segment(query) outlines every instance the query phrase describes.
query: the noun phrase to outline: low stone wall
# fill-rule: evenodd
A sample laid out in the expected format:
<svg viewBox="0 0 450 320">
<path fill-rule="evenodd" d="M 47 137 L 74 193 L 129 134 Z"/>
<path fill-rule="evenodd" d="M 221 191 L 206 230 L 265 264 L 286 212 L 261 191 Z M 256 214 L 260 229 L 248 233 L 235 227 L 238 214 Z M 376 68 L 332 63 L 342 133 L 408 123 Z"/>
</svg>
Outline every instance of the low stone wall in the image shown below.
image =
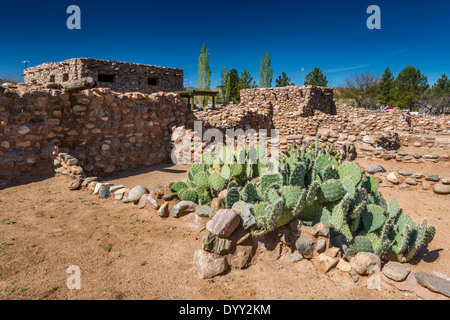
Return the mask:
<svg viewBox="0 0 450 320">
<path fill-rule="evenodd" d="M 171 150 L 170 144 L 172 130 L 176 127 L 186 125 L 188 111 L 186 103 L 176 94 L 157 93 L 153 94 L 131 93 L 118 93 L 105 88 L 97 88 L 70 93 L 63 90 L 43 89 L 36 90 L 27 85 L 0 87 L 0 184 L 30 174 L 42 174 L 44 170 L 52 171 L 52 160 L 62 148 L 79 160 L 79 165 L 88 174 L 110 173 L 144 165 L 148 166 L 166 161 L 169 157 Z"/>
<path fill-rule="evenodd" d="M 287 87 L 246 89 L 240 91 L 241 105 L 247 105 L 251 103 L 261 104 L 270 103 L 274 106 L 275 114 L 280 113 L 287 113 L 292 112 L 301 117 L 305 117 L 312 116 L 316 110 L 328 114 L 336 114 L 335 103 L 333 99 L 333 88 L 328 87 L 304 86 L 306 87 L 291 86 Z"/>
<path fill-rule="evenodd" d="M 269 129 L 273 127 L 272 117 L 273 119 L 273 106 L 269 103 L 259 105 L 255 104 L 226 106 L 219 109 L 195 112 L 194 116 L 190 119 L 189 126 L 192 127 L 193 121 L 202 121 L 204 129 L 215 128 L 224 131 L 231 128 L 248 130 L 249 128 L 257 130 L 262 129 Z"/>
<path fill-rule="evenodd" d="M 321 142 L 329 142 L 339 147 L 351 143 L 355 148 L 356 154 L 363 157 L 368 156 L 387 160 L 396 158 L 406 162 L 411 160 L 412 155 L 406 155 L 388 152 L 378 145 L 377 141 L 382 137 L 397 134 L 401 146 L 408 147 L 425 147 L 442 149 L 436 159 L 436 154 L 430 155 L 424 154 L 424 158 L 429 158 L 434 161 L 447 160 L 450 146 L 450 120 L 448 116 L 441 117 L 409 116 L 409 112 L 391 111 L 374 111 L 363 109 L 357 109 L 341 105 L 337 106 L 338 115 L 332 115 L 317 111 L 310 117 L 302 117 L 297 113 L 276 111 L 270 102 L 262 105 L 254 104 L 224 107 L 220 109 L 203 111 L 194 113 L 194 120 L 204 121 L 204 128 L 214 127 L 223 130 L 231 128 L 252 129 L 279 129 L 280 146 L 283 151 L 290 144 L 314 141 L 318 135 Z M 419 136 L 418 132 L 425 133 Z"/>
</svg>

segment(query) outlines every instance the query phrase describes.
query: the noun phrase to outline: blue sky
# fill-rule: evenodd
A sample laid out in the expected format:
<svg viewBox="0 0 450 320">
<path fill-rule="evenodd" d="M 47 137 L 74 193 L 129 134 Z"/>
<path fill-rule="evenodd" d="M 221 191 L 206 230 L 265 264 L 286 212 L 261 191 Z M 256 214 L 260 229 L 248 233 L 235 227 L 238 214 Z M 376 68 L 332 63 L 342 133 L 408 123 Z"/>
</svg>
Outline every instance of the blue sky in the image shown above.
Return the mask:
<svg viewBox="0 0 450 320">
<path fill-rule="evenodd" d="M 191 86 L 196 85 L 198 58 L 202 44 L 206 43 L 209 50 L 212 75 L 211 87 L 218 85 L 222 68 L 242 70 L 247 69 L 258 82 L 259 63 L 266 51 L 271 55 L 274 80 L 284 71 L 297 85 L 302 85 L 307 72 L 318 66 L 323 70 L 331 86 L 338 86 L 344 83 L 344 79 L 353 73 L 368 71 L 382 74 L 387 66 L 397 75 L 406 65 L 413 65 L 424 73 L 432 85 L 443 73 L 450 75 L 450 1 L 395 0 L 317 1 L 264 1 L 234 1 L 135 1 L 96 1 L 70 0 L 23 2 L 2 0 L 0 15 L 0 28 L 2 35 L 0 42 L 0 76 L 9 73 L 21 74 L 23 69 L 22 60 L 29 60 L 31 66 L 47 62 L 79 57 L 107 59 L 182 68 Z M 81 9 L 81 30 L 68 30 L 65 22 L 69 16 L 66 12 L 68 5 L 78 5 Z M 366 13 L 368 6 L 375 4 L 381 8 L 381 30 L 369 30 L 366 26 L 366 21 L 370 15 Z"/>
</svg>

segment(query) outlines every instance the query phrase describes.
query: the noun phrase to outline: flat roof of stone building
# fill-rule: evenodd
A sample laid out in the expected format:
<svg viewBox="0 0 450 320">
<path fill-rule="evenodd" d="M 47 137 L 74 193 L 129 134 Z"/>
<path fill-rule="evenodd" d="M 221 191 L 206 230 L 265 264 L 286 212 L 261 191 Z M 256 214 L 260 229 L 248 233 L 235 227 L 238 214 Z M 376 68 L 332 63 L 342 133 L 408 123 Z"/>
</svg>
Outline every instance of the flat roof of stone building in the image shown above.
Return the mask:
<svg viewBox="0 0 450 320">
<path fill-rule="evenodd" d="M 26 70 L 28 70 L 36 68 L 41 68 L 45 66 L 45 65 L 54 64 L 63 64 L 71 62 L 69 61 L 80 60 L 84 60 L 94 62 L 98 62 L 112 64 L 123 64 L 139 66 L 144 67 L 148 67 L 165 69 L 182 70 L 181 68 L 167 67 L 152 65 L 137 63 L 120 61 L 112 60 L 99 59 L 91 58 L 82 57 L 78 58 L 73 58 L 62 61 L 56 62 L 48 62 L 32 67 L 27 68 Z"/>
</svg>

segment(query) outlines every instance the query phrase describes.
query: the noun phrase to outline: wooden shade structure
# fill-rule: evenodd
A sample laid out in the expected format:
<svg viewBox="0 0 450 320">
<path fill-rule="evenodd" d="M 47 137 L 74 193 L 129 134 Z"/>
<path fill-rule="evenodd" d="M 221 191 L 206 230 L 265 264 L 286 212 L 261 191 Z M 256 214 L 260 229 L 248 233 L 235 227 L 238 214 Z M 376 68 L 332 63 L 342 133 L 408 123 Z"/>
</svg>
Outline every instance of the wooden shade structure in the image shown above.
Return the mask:
<svg viewBox="0 0 450 320">
<path fill-rule="evenodd" d="M 188 106 L 191 110 L 194 104 L 194 100 L 195 96 L 207 96 L 212 97 L 212 105 L 214 109 L 215 107 L 215 98 L 218 94 L 218 92 L 214 91 L 208 91 L 192 90 L 188 90 L 190 91 L 185 91 L 177 92 L 178 95 L 183 98 L 187 98 L 188 100 Z M 192 100 L 192 106 L 191 103 L 191 98 Z"/>
</svg>

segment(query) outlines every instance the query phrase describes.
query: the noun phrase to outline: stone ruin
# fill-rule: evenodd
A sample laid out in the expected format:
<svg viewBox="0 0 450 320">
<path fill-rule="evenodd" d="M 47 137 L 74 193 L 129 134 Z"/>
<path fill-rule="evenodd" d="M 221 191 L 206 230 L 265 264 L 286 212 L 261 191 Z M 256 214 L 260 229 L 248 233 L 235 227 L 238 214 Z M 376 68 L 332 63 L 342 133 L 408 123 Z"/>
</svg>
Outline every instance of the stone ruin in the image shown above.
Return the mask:
<svg viewBox="0 0 450 320">
<path fill-rule="evenodd" d="M 193 215 L 202 225 L 205 221 L 207 231 L 203 236 L 201 249 L 195 251 L 193 262 L 201 278 L 210 279 L 225 272 L 229 268 L 249 268 L 256 252 L 269 251 L 267 245 L 278 242 L 275 252 L 279 256 L 283 245 L 295 245 L 296 251 L 288 258 L 291 263 L 304 259 L 310 260 L 319 272 L 324 274 L 333 268 L 355 274 L 352 278 L 369 273 L 368 268 L 363 270 L 358 260 L 347 262 L 343 258 L 338 246 L 333 246 L 330 231 L 322 222 L 313 226 L 300 226 L 299 221 L 293 221 L 272 238 L 251 238 L 239 222 L 250 210 L 245 203 L 238 203 L 230 210 L 222 208 L 220 201 L 211 204 L 209 211 L 177 202 L 175 193 L 168 186 L 158 185 L 152 191 L 140 185 L 129 189 L 124 186 L 98 182 L 94 174 L 115 172 L 143 166 L 149 166 L 166 161 L 172 149 L 171 133 L 178 128 L 190 128 L 195 120 L 203 121 L 205 128 L 279 129 L 282 139 L 280 148 L 285 149 L 289 144 L 318 139 L 339 146 L 354 146 L 356 156 L 380 157 L 386 160 L 420 162 L 450 160 L 449 155 L 411 157 L 405 153 L 388 152 L 378 145 L 380 138 L 396 133 L 400 143 L 405 146 L 426 146 L 445 149 L 450 146 L 450 118 L 419 116 L 407 118 L 405 112 L 393 111 L 384 112 L 350 108 L 334 102 L 328 88 L 307 88 L 309 96 L 299 88 L 273 89 L 279 96 L 261 100 L 259 92 L 271 92 L 258 88 L 253 94 L 254 99 L 249 102 L 250 92 L 244 92 L 241 105 L 214 110 L 191 112 L 178 94 L 160 92 L 148 94 L 136 92 L 120 93 L 107 88 L 93 88 L 82 90 L 71 90 L 18 84 L 0 86 L 0 183 L 9 182 L 31 173 L 40 173 L 54 166 L 54 172 L 71 177 L 70 190 L 87 189 L 100 198 L 134 204 L 135 208 L 157 210 L 159 217 Z M 416 276 L 418 282 L 423 274 L 414 275 L 407 269 L 402 278 L 395 278 L 395 282 L 404 281 L 407 277 Z M 284 90 L 288 92 L 295 91 L 298 103 L 289 102 L 289 95 L 279 95 Z M 384 265 L 383 270 L 389 282 L 392 263 Z M 430 180 L 439 181 L 439 177 L 419 177 L 415 179 Z M 375 261 L 375 265 L 381 270 L 381 261 Z M 416 135 L 412 133 L 438 136 L 434 137 Z M 422 295 L 428 298 L 429 292 Z"/>
<path fill-rule="evenodd" d="M 240 94 L 241 100 L 241 105 L 255 104 L 259 105 L 262 104 L 271 103 L 274 107 L 274 112 L 282 114 L 291 113 L 295 114 L 300 117 L 306 117 L 313 116 L 315 111 L 319 111 L 326 114 L 336 115 L 336 107 L 333 98 L 333 87 L 328 87 L 306 86 L 301 87 L 295 86 L 290 86 L 286 87 L 248 89 L 241 90 Z"/>
<path fill-rule="evenodd" d="M 87 58 L 77 58 L 59 62 L 45 63 L 38 66 L 25 69 L 24 73 L 25 83 L 29 85 L 37 85 L 44 86 L 55 89 L 60 87 L 64 83 L 83 79 L 84 78 L 92 78 L 95 83 L 94 87 L 110 88 L 112 91 L 124 93 L 129 92 L 153 93 L 161 91 L 168 92 L 183 91 L 183 69 L 154 66 L 134 63 L 122 62 Z"/>
<path fill-rule="evenodd" d="M 173 148 L 172 133 L 178 128 L 186 128 L 192 136 L 194 121 L 202 121 L 204 129 L 216 128 L 224 132 L 228 129 L 268 129 L 279 129 L 280 147 L 282 151 L 292 144 L 315 140 L 318 135 L 320 141 L 334 144 L 351 157 L 371 157 L 408 162 L 423 161 L 437 162 L 450 160 L 447 150 L 450 145 L 450 123 L 448 116 L 434 117 L 423 115 L 407 117 L 407 112 L 397 111 L 375 111 L 353 108 L 333 102 L 333 88 L 307 87 L 294 87 L 242 90 L 242 104 L 213 109 L 192 112 L 180 96 L 174 93 L 143 93 L 135 92 L 121 93 L 108 88 L 88 88 L 93 84 L 80 76 L 93 74 L 83 73 L 73 66 L 72 77 L 77 80 L 64 82 L 59 86 L 54 86 L 42 79 L 44 85 L 4 84 L 0 87 L 0 184 L 13 181 L 20 177 L 52 170 L 51 161 L 59 153 L 68 153 L 78 159 L 78 164 L 67 170 L 83 171 L 90 175 L 99 175 L 162 163 L 169 160 Z M 424 155 L 421 160 L 401 152 L 389 152 L 377 144 L 382 137 L 397 133 L 401 145 L 438 147 L 444 149 L 441 155 Z M 33 82 L 31 72 L 34 68 L 28 68 L 27 82 Z M 82 58 L 68 61 L 68 65 L 75 63 Z"/>
<path fill-rule="evenodd" d="M 186 103 L 177 94 L 160 92 L 149 94 L 133 92 L 125 93 L 115 92 L 108 88 L 97 88 L 74 91 L 29 86 L 25 84 L 11 85 L 0 86 L 0 184 L 10 182 L 24 176 L 43 174 L 52 171 L 52 161 L 59 153 L 66 151 L 78 159 L 76 164 L 67 168 L 74 176 L 83 171 L 89 174 L 104 174 L 161 163 L 170 160 L 172 128 L 186 125 L 188 110 Z"/>
</svg>

